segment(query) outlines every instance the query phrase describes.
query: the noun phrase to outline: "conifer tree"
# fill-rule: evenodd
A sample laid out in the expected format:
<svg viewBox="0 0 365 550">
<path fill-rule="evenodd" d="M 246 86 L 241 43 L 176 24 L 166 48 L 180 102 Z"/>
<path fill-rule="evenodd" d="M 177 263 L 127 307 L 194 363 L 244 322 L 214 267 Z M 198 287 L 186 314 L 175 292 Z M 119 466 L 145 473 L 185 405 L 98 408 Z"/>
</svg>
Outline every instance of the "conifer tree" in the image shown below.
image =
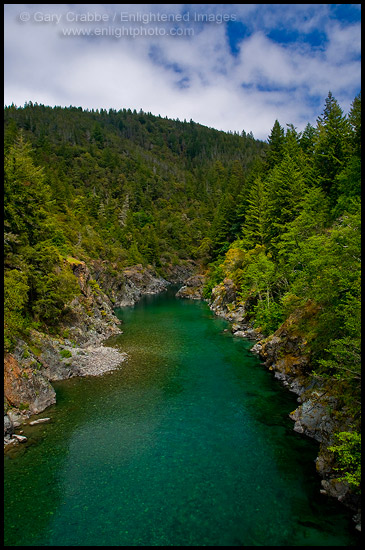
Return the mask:
<svg viewBox="0 0 365 550">
<path fill-rule="evenodd" d="M 261 177 L 259 175 L 255 180 L 253 185 L 250 190 L 248 198 L 248 202 L 249 206 L 246 215 L 245 222 L 242 227 L 242 240 L 246 248 L 254 248 L 256 244 L 264 245 L 267 241 L 267 231 L 268 221 L 267 217 L 268 213 L 268 198 L 264 183 Z"/>
<path fill-rule="evenodd" d="M 287 124 L 287 130 L 284 139 L 282 150 L 282 155 L 287 154 L 299 164 L 301 162 L 301 158 L 303 154 L 302 150 L 300 146 L 301 133 L 298 133 L 296 127 L 292 124 Z"/>
<path fill-rule="evenodd" d="M 225 253 L 228 249 L 229 245 L 234 239 L 233 230 L 234 232 L 235 204 L 235 199 L 233 195 L 226 193 L 218 206 L 215 217 L 212 223 L 211 230 L 211 237 L 213 249 L 213 254 L 216 258 L 220 254 Z"/>
<path fill-rule="evenodd" d="M 315 135 L 316 131 L 314 127 L 309 123 L 308 122 L 301 136 L 300 141 L 300 146 L 304 152 L 308 155 L 312 155 L 313 151 L 314 151 L 315 141 Z"/>
<path fill-rule="evenodd" d="M 315 150 L 315 154 L 314 158 L 319 182 L 324 190 L 330 195 L 336 176 L 341 172 L 350 156 L 350 125 L 337 101 L 330 91 L 325 102 L 325 108 L 322 116 L 317 119 Z"/>
<path fill-rule="evenodd" d="M 273 168 L 274 165 L 278 164 L 281 160 L 283 156 L 284 136 L 284 128 L 280 126 L 280 125 L 277 119 L 275 122 L 268 139 L 269 148 L 267 152 L 267 158 L 266 156 L 268 170 L 269 169 Z"/>
<path fill-rule="evenodd" d="M 22 242 L 29 242 L 31 245 L 37 239 L 36 235 L 45 216 L 44 208 L 50 199 L 50 190 L 45 181 L 44 169 L 35 166 L 31 154 L 31 146 L 25 141 L 21 133 L 12 147 L 11 146 L 5 159 L 4 168 L 4 219 L 6 230 L 14 234 L 19 235 Z"/>
<path fill-rule="evenodd" d="M 280 240 L 280 236 L 285 232 L 287 224 L 293 220 L 298 215 L 301 201 L 305 187 L 303 176 L 296 162 L 286 153 L 281 163 L 274 167 L 268 177 L 268 194 L 269 198 L 268 209 L 268 218 L 270 221 L 268 229 L 268 235 L 273 247 Z"/>
<path fill-rule="evenodd" d="M 361 157 L 361 91 L 355 98 L 352 104 L 348 119 L 351 127 L 352 133 L 351 139 L 354 153 L 359 157 Z"/>
</svg>

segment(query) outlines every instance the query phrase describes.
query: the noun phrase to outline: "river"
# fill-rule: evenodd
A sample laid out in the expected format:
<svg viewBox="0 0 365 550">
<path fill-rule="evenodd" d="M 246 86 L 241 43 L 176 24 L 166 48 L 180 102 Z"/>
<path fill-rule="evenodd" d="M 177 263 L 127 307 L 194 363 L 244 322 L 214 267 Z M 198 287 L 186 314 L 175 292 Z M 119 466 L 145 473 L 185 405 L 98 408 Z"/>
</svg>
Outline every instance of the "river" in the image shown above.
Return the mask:
<svg viewBox="0 0 365 550">
<path fill-rule="evenodd" d="M 129 357 L 117 370 L 100 377 L 77 378 L 55 383 L 58 403 L 36 417 L 51 416 L 51 423 L 23 428 L 28 441 L 5 454 L 5 545 L 44 546 L 356 546 L 358 538 L 351 520 L 351 514 L 334 500 L 319 494 L 320 480 L 315 470 L 317 443 L 293 431 L 293 423 L 287 416 L 297 405 L 296 396 L 282 387 L 249 350 L 253 342 L 232 337 L 228 322 L 214 316 L 205 303 L 175 298 L 170 290 L 160 295 L 144 297 L 136 306 L 117 310 L 118 317 L 123 320 L 123 333 L 107 342 L 128 353 Z"/>
</svg>

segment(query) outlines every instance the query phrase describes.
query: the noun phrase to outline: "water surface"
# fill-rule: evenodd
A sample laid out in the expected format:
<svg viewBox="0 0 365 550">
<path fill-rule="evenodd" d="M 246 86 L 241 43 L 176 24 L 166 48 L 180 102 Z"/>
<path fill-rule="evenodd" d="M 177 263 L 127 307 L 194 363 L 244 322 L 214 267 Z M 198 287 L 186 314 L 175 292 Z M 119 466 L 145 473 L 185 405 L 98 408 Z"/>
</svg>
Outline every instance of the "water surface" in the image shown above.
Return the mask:
<svg viewBox="0 0 365 550">
<path fill-rule="evenodd" d="M 89 377 L 54 383 L 58 402 L 38 417 L 51 416 L 51 423 L 24 428 L 29 441 L 7 453 L 5 463 L 5 545 L 33 546 L 354 546 L 358 542 L 350 514 L 334 500 L 319 494 L 320 481 L 315 471 L 316 443 L 294 432 L 288 414 L 297 406 L 296 397 L 283 388 L 249 351 L 252 343 L 231 336 L 227 322 L 212 315 L 206 303 L 175 299 L 170 291 L 157 296 L 146 297 L 134 307 L 121 309 L 116 313 L 124 321 L 123 334 L 108 341 L 129 354 L 129 359 L 114 372 L 97 378 Z"/>
</svg>

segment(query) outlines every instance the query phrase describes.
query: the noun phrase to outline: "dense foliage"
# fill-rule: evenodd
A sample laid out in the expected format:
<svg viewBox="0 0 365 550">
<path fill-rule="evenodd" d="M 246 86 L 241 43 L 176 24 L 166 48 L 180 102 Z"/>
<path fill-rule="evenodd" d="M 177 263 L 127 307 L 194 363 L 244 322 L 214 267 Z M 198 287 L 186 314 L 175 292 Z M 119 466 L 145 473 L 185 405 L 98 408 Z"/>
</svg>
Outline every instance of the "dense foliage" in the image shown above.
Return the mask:
<svg viewBox="0 0 365 550">
<path fill-rule="evenodd" d="M 273 333 L 288 316 L 299 308 L 311 308 L 316 313 L 312 321 L 300 327 L 312 355 L 313 377 L 322 384 L 327 384 L 337 400 L 336 415 L 350 423 L 348 432 L 339 434 L 339 443 L 330 447 L 338 459 L 343 478 L 359 489 L 360 401 L 360 218 L 361 160 L 361 94 L 355 98 L 349 115 L 345 116 L 334 97 L 329 92 L 322 116 L 318 117 L 316 128 L 308 124 L 302 134 L 289 124 L 286 133 L 277 120 L 268 139 L 269 146 L 266 156 L 256 167 L 256 173 L 246 192 L 246 201 L 239 204 L 242 223 L 238 238 L 231 243 L 227 252 L 210 264 L 210 276 L 205 288 L 205 296 L 209 297 L 212 287 L 227 277 L 234 281 L 241 299 L 251 310 L 251 317 L 266 336 Z"/>
<path fill-rule="evenodd" d="M 356 97 L 346 117 L 330 92 L 315 128 L 309 124 L 301 134 L 290 123 L 285 131 L 276 119 L 267 144 L 256 140 L 251 135 L 221 132 L 190 122 L 168 119 L 130 110 L 84 111 L 80 108 L 47 107 L 30 103 L 21 108 L 5 107 L 5 349 L 10 351 L 19 337 L 32 325 L 57 330 L 57 322 L 79 289 L 70 267 L 72 261 L 98 259 L 106 262 L 112 272 L 134 264 L 153 265 L 163 276 L 169 266 L 193 259 L 204 269 L 209 268 L 204 294 L 208 299 L 214 286 L 228 277 L 234 281 L 241 301 L 251 305 L 249 313 L 255 324 L 267 335 L 275 331 L 293 311 L 315 304 L 315 321 L 301 327 L 312 353 L 314 376 L 323 383 L 329 383 L 338 401 L 337 414 L 351 419 L 351 424 L 332 449 L 338 458 L 340 471 L 355 487 L 359 485 L 357 473 L 360 417 L 360 233 L 361 95 Z"/>
<path fill-rule="evenodd" d="M 30 103 L 21 108 L 5 107 L 5 339 L 6 349 L 10 350 L 17 337 L 26 327 L 36 323 L 54 329 L 67 304 L 79 291 L 70 267 L 69 257 L 87 261 L 91 259 L 106 261 L 112 272 L 134 264 L 153 265 L 163 276 L 167 267 L 191 258 L 201 263 L 206 260 L 219 239 L 226 240 L 227 216 L 232 224 L 236 221 L 235 212 L 228 213 L 235 194 L 243 190 L 245 178 L 254 162 L 263 152 L 266 145 L 247 134 L 228 134 L 190 122 L 181 122 L 129 110 L 87 111 L 76 108 L 47 107 Z"/>
</svg>

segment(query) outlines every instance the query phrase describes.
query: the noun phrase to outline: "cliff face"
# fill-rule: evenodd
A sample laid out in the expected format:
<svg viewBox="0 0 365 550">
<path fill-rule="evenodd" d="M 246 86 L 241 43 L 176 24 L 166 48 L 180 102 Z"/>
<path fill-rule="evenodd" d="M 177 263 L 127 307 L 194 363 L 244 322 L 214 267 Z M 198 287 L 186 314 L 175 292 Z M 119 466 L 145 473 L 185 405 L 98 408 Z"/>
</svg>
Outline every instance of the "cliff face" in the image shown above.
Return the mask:
<svg viewBox="0 0 365 550">
<path fill-rule="evenodd" d="M 319 309 L 312 304 L 308 303 L 304 309 L 299 309 L 291 314 L 277 330 L 274 334 L 260 341 L 259 355 L 265 361 L 265 365 L 275 373 L 275 377 L 279 379 L 294 392 L 301 395 L 308 386 L 309 382 L 308 380 L 311 370 L 311 358 L 308 343 L 300 327 L 301 323 L 306 320 L 314 319 L 316 313 Z"/>
<path fill-rule="evenodd" d="M 132 305 L 140 299 L 142 295 L 159 293 L 167 288 L 168 282 L 164 279 L 153 274 L 148 270 L 144 269 L 141 265 L 136 265 L 123 271 L 124 281 L 124 287 L 122 293 L 117 294 L 116 299 L 116 304 L 120 307 Z"/>
<path fill-rule="evenodd" d="M 4 386 L 5 408 L 4 433 L 9 437 L 14 431 L 14 419 L 20 420 L 41 412 L 56 401 L 55 391 L 49 382 L 79 376 L 98 375 L 116 368 L 126 359 L 126 355 L 116 349 L 102 346 L 102 341 L 115 334 L 121 333 L 120 322 L 114 314 L 113 308 L 118 306 L 133 305 L 144 294 L 156 293 L 165 289 L 169 283 L 156 275 L 152 268 L 144 268 L 140 265 L 133 266 L 118 273 L 109 266 L 101 262 L 93 262 L 88 266 L 83 262 L 71 257 L 68 261 L 79 283 L 80 293 L 70 304 L 60 324 L 59 334 L 55 336 L 34 330 L 29 331 L 27 341 L 19 340 L 13 352 L 4 356 Z"/>
<path fill-rule="evenodd" d="M 4 391 L 8 404 L 13 407 L 18 408 L 21 410 L 28 409 L 30 413 L 35 414 L 40 412 L 50 405 L 56 402 L 56 395 L 54 389 L 38 368 L 31 364 L 31 362 L 19 361 L 12 355 L 7 353 L 4 358 Z"/>
</svg>

